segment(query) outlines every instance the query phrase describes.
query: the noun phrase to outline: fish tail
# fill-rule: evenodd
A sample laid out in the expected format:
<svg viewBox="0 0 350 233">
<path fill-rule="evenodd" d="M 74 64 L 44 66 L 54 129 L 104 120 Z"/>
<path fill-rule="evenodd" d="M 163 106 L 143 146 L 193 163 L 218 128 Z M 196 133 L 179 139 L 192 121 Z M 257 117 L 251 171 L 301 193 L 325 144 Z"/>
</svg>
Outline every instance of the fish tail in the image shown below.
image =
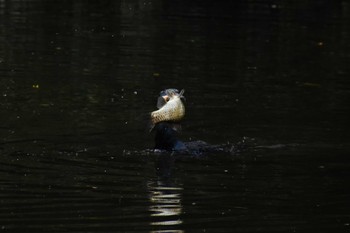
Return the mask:
<svg viewBox="0 0 350 233">
<path fill-rule="evenodd" d="M 179 94 L 179 98 L 185 101 L 186 101 L 186 99 L 184 95 L 183 95 L 185 91 L 186 90 L 182 89 Z"/>
<path fill-rule="evenodd" d="M 183 95 L 185 91 L 186 90 L 182 89 L 179 94 L 180 99 L 182 96 L 183 98 Z"/>
</svg>

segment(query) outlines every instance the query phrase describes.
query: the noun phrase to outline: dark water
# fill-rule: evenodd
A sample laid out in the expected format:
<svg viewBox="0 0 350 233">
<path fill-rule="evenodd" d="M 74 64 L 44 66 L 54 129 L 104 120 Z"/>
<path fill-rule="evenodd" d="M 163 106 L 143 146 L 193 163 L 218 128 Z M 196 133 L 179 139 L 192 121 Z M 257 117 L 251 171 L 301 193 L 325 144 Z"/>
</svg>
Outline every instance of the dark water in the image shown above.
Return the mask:
<svg viewBox="0 0 350 233">
<path fill-rule="evenodd" d="M 268 0 L 234 1 L 86 1 L 0 0 L 0 229 L 5 232 L 274 232 L 350 232 L 350 144 L 349 139 L 350 83 L 349 78 L 350 44 L 350 4 L 346 1 L 272 1 Z M 183 126 L 182 138 L 186 141 L 203 140 L 213 144 L 248 145 L 232 154 L 210 153 L 201 157 L 183 156 L 175 161 L 173 156 L 141 153 L 153 145 L 153 135 L 147 134 L 145 115 L 154 109 L 159 91 L 168 87 L 185 88 L 187 114 Z"/>
</svg>

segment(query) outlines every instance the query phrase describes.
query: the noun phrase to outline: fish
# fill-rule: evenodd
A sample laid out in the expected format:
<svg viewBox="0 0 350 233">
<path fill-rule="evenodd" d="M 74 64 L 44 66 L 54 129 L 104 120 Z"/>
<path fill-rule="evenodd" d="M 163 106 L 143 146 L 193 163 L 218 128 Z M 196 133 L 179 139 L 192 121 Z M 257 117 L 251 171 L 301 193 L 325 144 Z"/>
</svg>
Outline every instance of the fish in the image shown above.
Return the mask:
<svg viewBox="0 0 350 233">
<path fill-rule="evenodd" d="M 150 114 L 151 118 L 150 131 L 154 128 L 155 124 L 165 121 L 178 122 L 182 120 L 184 118 L 185 114 L 185 107 L 183 101 L 182 103 L 182 99 L 184 99 L 183 93 L 184 95 L 184 90 L 183 90 L 179 93 L 177 89 L 168 89 L 161 92 L 157 104 L 158 110 L 154 111 Z"/>
</svg>

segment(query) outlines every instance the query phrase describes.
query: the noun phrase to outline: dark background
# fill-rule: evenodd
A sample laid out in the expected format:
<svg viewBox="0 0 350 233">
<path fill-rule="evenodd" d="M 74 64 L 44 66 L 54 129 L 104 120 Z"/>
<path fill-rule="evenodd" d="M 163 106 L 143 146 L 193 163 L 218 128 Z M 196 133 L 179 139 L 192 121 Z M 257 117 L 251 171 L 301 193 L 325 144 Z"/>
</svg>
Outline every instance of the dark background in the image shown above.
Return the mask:
<svg viewBox="0 0 350 233">
<path fill-rule="evenodd" d="M 252 0 L 246 1 L 181 1 L 158 0 L 148 1 L 86 1 L 0 0 L 0 226 L 2 230 L 46 232 L 150 232 L 160 230 L 171 232 L 273 232 L 345 232 L 349 231 L 349 152 L 349 119 L 350 3 L 341 0 L 297 1 Z M 150 155 L 144 150 L 153 146 L 153 135 L 147 132 L 147 114 L 155 109 L 157 96 L 162 89 L 170 87 L 185 89 L 186 109 L 182 138 L 186 141 L 201 140 L 214 144 L 254 142 L 255 147 L 234 155 L 209 154 L 202 158 L 192 158 L 165 165 L 174 172 L 164 180 L 154 167 L 158 160 L 156 155 Z M 166 204 L 170 205 L 170 215 L 153 215 Z"/>
</svg>

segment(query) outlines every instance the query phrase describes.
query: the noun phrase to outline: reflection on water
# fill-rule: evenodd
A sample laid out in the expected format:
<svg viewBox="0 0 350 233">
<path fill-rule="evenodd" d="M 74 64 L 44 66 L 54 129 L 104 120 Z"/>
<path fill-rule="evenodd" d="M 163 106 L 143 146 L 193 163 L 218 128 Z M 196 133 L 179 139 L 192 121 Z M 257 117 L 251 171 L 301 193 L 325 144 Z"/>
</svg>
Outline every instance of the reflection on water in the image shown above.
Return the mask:
<svg viewBox="0 0 350 233">
<path fill-rule="evenodd" d="M 180 217 L 182 213 L 182 195 L 181 193 L 183 189 L 180 187 L 171 187 L 167 185 L 160 181 L 155 181 L 157 182 L 152 182 L 148 183 L 148 186 L 151 205 L 149 210 L 151 211 L 151 216 L 156 218 L 149 224 L 153 225 L 164 226 L 181 225 L 182 221 Z M 170 219 L 169 217 L 174 218 Z"/>
<path fill-rule="evenodd" d="M 148 190 L 149 194 L 150 205 L 149 209 L 151 213 L 151 220 L 150 225 L 157 226 L 167 229 L 163 230 L 151 231 L 154 232 L 172 232 L 177 233 L 184 232 L 182 226 L 183 220 L 181 219 L 183 214 L 182 198 L 182 194 L 183 190 L 182 185 L 177 184 L 172 181 L 172 172 L 174 164 L 174 158 L 170 155 L 162 155 L 157 158 L 155 165 L 157 176 L 157 180 L 150 180 L 147 185 Z"/>
</svg>

